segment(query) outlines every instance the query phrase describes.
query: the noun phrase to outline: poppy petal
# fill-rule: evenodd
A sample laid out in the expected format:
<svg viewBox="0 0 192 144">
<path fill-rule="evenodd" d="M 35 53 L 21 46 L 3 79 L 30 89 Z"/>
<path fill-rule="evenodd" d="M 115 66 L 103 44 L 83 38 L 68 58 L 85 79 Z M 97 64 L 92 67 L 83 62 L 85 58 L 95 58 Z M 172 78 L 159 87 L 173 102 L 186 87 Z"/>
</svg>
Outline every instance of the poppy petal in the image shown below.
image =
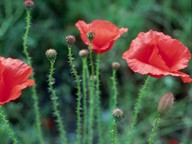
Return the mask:
<svg viewBox="0 0 192 144">
<path fill-rule="evenodd" d="M 187 67 L 188 65 L 188 63 L 191 57 L 191 55 L 188 49 L 180 42 L 178 40 L 169 38 L 170 39 L 163 39 L 159 41 L 158 41 L 157 45 L 160 54 L 172 71 L 176 71 Z"/>
<path fill-rule="evenodd" d="M 86 35 L 86 33 L 91 31 L 95 33 L 95 36 L 92 42 L 92 47 L 93 51 L 100 54 L 106 52 L 111 49 L 115 41 L 124 33 L 128 31 L 128 29 L 126 28 L 120 28 L 120 29 L 113 24 L 113 23 L 103 20 L 95 20 L 90 23 L 91 24 L 87 24 L 83 21 L 81 20 L 76 23 L 76 27 L 79 29 L 81 36 L 81 38 L 86 45 L 89 45 L 89 41 Z"/>
<path fill-rule="evenodd" d="M 20 96 L 21 95 L 21 91 L 27 87 L 27 86 L 31 86 L 34 85 L 34 81 L 27 78 L 32 74 L 32 68 L 23 62 L 17 59 L 13 59 L 9 58 L 0 57 L 0 67 L 4 66 L 3 67 L 3 72 L 1 68 L 0 73 L 0 105 L 2 105 L 12 100 L 14 100 Z"/>
</svg>

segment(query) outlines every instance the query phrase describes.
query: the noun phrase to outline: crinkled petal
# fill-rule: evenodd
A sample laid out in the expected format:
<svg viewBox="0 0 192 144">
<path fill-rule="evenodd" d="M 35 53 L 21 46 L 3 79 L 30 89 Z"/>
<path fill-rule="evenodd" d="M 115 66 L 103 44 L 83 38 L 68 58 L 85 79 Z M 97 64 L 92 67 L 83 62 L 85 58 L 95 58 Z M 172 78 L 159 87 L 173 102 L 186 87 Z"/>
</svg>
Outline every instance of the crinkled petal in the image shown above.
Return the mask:
<svg viewBox="0 0 192 144">
<path fill-rule="evenodd" d="M 157 47 L 161 56 L 169 67 L 173 71 L 179 70 L 187 67 L 188 65 L 189 60 L 191 59 L 191 55 L 188 49 L 180 42 L 178 40 L 169 38 L 170 39 L 163 39 L 159 41 L 158 40 Z"/>
</svg>

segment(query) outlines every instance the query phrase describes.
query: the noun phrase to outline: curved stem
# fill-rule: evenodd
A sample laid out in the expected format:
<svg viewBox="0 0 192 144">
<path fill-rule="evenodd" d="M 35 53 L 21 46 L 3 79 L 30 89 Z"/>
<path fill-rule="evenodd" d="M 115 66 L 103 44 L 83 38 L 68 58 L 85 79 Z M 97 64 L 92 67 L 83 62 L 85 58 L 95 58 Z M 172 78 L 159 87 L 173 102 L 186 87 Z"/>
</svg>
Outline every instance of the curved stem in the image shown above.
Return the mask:
<svg viewBox="0 0 192 144">
<path fill-rule="evenodd" d="M 18 142 L 15 136 L 15 134 L 13 130 L 11 128 L 9 124 L 9 121 L 7 119 L 5 114 L 4 113 L 2 108 L 0 106 L 0 119 L 2 120 L 4 127 L 5 125 L 6 130 L 8 133 L 13 142 L 13 144 L 17 144 Z"/>
<path fill-rule="evenodd" d="M 134 128 L 136 124 L 138 115 L 142 101 L 144 93 L 148 85 L 150 80 L 150 76 L 148 76 L 147 79 L 146 79 L 144 84 L 140 90 L 139 95 L 136 102 L 134 109 L 134 115 L 132 123 L 131 123 L 129 135 L 127 144 L 130 144 L 131 142 L 134 129 Z"/>
<path fill-rule="evenodd" d="M 154 140 L 155 134 L 157 130 L 158 125 L 160 121 L 160 113 L 158 113 L 155 120 L 154 125 L 153 123 L 153 128 L 151 134 L 149 138 L 149 144 L 152 144 Z"/>
<path fill-rule="evenodd" d="M 57 99 L 58 99 L 56 95 L 55 91 L 53 87 L 53 82 L 54 84 L 53 79 L 54 69 L 54 65 L 55 61 L 50 61 L 51 66 L 50 69 L 48 81 L 49 85 L 49 89 L 51 93 L 51 98 L 53 103 L 53 107 L 54 113 L 56 117 L 58 124 L 60 135 L 61 139 L 63 144 L 67 144 L 66 134 L 64 128 L 62 121 L 62 119 L 59 112 L 58 108 L 58 104 Z"/>
<path fill-rule="evenodd" d="M 87 102 L 87 84 L 86 86 L 87 78 L 88 71 L 87 62 L 87 58 L 85 57 L 83 57 L 82 60 L 83 71 L 82 72 L 82 77 L 83 83 L 82 81 L 83 85 L 83 106 L 84 116 L 83 131 L 83 144 L 85 144 L 87 139 L 87 131 L 88 121 L 88 117 Z"/>
<path fill-rule="evenodd" d="M 80 79 L 79 75 L 78 75 L 74 65 L 73 64 L 73 60 L 71 48 L 69 46 L 68 51 L 68 56 L 70 65 L 72 72 L 72 73 L 74 76 L 77 83 L 77 143 L 81 143 L 81 86 Z"/>
<path fill-rule="evenodd" d="M 113 133 L 112 144 L 116 144 L 116 140 L 117 128 L 117 122 L 118 121 L 114 120 L 113 129 Z"/>
<path fill-rule="evenodd" d="M 43 136 L 41 127 L 40 116 L 39 108 L 38 99 L 36 87 L 36 86 L 35 84 L 32 88 L 32 97 L 34 102 L 33 105 L 35 113 L 35 119 L 38 133 L 39 139 L 40 144 L 43 144 Z M 26 26 L 24 35 L 23 40 L 23 53 L 25 54 L 27 61 L 30 67 L 31 66 L 32 68 L 32 61 L 30 56 L 27 50 L 27 44 L 28 36 L 30 28 L 31 20 L 31 14 L 29 9 L 27 9 L 26 12 Z M 32 73 L 31 78 L 34 81 L 36 81 L 34 75 L 34 73 Z"/>
</svg>

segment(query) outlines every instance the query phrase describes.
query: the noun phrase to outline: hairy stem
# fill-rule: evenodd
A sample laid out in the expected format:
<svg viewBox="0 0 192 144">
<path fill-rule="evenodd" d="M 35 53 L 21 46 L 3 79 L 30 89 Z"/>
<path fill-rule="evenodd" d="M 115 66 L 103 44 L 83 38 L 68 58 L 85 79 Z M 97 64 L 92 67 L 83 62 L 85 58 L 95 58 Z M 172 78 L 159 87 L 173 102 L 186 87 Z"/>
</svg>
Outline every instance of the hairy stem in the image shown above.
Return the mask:
<svg viewBox="0 0 192 144">
<path fill-rule="evenodd" d="M 87 102 L 87 86 L 86 84 L 87 80 L 89 81 L 87 77 L 88 71 L 87 63 L 87 59 L 88 58 L 84 57 L 82 59 L 82 66 L 83 66 L 82 70 L 83 68 L 82 72 L 83 88 L 83 109 L 84 115 L 83 130 L 83 144 L 86 144 L 87 136 L 87 131 L 88 121 L 88 117 Z"/>
<path fill-rule="evenodd" d="M 73 62 L 72 52 L 70 46 L 68 49 L 68 57 L 70 65 L 72 72 L 73 76 L 74 75 L 77 85 L 77 143 L 81 143 L 81 84 L 79 75 L 78 75 L 74 65 Z"/>
<path fill-rule="evenodd" d="M 34 102 L 33 105 L 35 113 L 35 119 L 38 133 L 39 139 L 40 144 L 43 144 L 43 138 L 41 126 L 40 117 L 39 106 L 37 93 L 36 86 L 35 84 L 32 88 L 32 97 Z M 23 53 L 25 54 L 27 61 L 30 67 L 31 66 L 32 68 L 32 61 L 27 49 L 28 45 L 27 47 L 27 42 L 30 28 L 31 20 L 31 13 L 29 9 L 27 9 L 26 12 L 26 24 L 25 31 L 23 39 Z M 32 73 L 31 78 L 34 81 L 36 81 L 34 75 L 34 73 Z"/>
<path fill-rule="evenodd" d="M 16 136 L 15 138 L 15 133 L 14 132 L 11 128 L 9 124 L 9 121 L 7 119 L 5 114 L 4 113 L 2 108 L 0 106 L 0 119 L 2 120 L 3 124 L 3 125 L 8 133 L 10 137 L 12 140 L 13 144 L 17 144 L 18 142 Z"/>
<path fill-rule="evenodd" d="M 134 115 L 133 120 L 131 124 L 130 130 L 128 138 L 128 140 L 127 144 L 130 144 L 131 142 L 134 129 L 135 126 L 137 121 L 138 114 L 140 110 L 140 108 L 142 101 L 144 93 L 148 85 L 150 80 L 150 76 L 148 76 L 147 79 L 146 79 L 144 84 L 140 90 L 139 95 L 136 102 L 134 109 Z"/>
<path fill-rule="evenodd" d="M 153 128 L 151 134 L 149 138 L 149 144 L 152 144 L 154 140 L 156 131 L 157 131 L 157 128 L 160 121 L 160 113 L 158 113 L 156 117 L 155 121 L 153 125 Z"/>
<path fill-rule="evenodd" d="M 118 121 L 114 120 L 113 129 L 113 135 L 112 140 L 112 144 L 116 144 L 116 140 L 117 128 L 117 122 Z"/>
<path fill-rule="evenodd" d="M 63 122 L 62 124 L 62 119 L 58 109 L 58 104 L 57 99 L 58 99 L 56 95 L 55 91 L 53 87 L 53 82 L 54 84 L 53 79 L 54 69 L 54 65 L 55 61 L 50 61 L 51 66 L 50 69 L 48 80 L 49 85 L 49 89 L 51 93 L 51 97 L 53 104 L 53 106 L 54 114 L 57 120 L 60 134 L 61 139 L 63 144 L 67 144 L 66 133 L 64 129 Z"/>
<path fill-rule="evenodd" d="M 94 92 L 95 88 L 94 75 L 95 75 L 94 70 L 93 55 L 92 47 L 92 43 L 90 42 L 89 48 L 90 52 L 89 56 L 90 58 L 91 74 L 91 81 L 89 87 L 90 91 L 89 104 L 89 120 L 88 135 L 88 144 L 92 144 L 93 136 L 93 131 L 94 115 L 94 106 L 95 108 L 94 104 L 95 96 Z"/>
<path fill-rule="evenodd" d="M 101 108 L 100 93 L 100 77 L 99 79 L 100 73 L 99 69 L 100 65 L 100 56 L 101 55 L 97 54 L 96 63 L 96 107 L 95 105 L 96 113 L 96 120 L 97 124 L 98 136 L 98 144 L 102 144 L 103 143 L 102 134 L 101 118 Z"/>
</svg>

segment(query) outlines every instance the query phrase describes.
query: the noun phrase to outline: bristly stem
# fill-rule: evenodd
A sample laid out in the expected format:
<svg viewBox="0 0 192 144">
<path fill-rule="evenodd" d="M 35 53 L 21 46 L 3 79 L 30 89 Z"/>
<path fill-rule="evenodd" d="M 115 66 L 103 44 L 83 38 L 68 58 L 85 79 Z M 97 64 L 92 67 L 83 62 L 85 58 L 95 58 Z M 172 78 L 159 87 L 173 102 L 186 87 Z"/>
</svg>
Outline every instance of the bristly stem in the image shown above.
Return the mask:
<svg viewBox="0 0 192 144">
<path fill-rule="evenodd" d="M 57 99 L 58 99 L 56 95 L 55 91 L 53 87 L 54 82 L 53 82 L 54 66 L 55 61 L 50 61 L 51 66 L 50 69 L 48 80 L 49 85 L 49 89 L 51 93 L 51 99 L 53 103 L 53 106 L 54 114 L 57 120 L 60 134 L 61 140 L 63 144 L 67 144 L 66 133 L 64 129 L 63 122 L 62 124 L 62 119 L 58 109 L 58 104 Z"/>
<path fill-rule="evenodd" d="M 0 105 L 0 119 L 2 120 L 3 124 L 4 127 L 5 125 L 5 128 L 13 142 L 13 144 L 17 144 L 18 142 L 16 136 L 15 138 L 15 133 L 14 132 L 11 128 L 9 124 L 9 121 L 7 119 L 5 114 L 4 113 L 2 108 L 1 107 Z"/>
<path fill-rule="evenodd" d="M 101 108 L 100 93 L 100 77 L 99 79 L 100 73 L 99 69 L 100 67 L 100 56 L 101 55 L 97 54 L 96 61 L 96 108 L 95 106 L 96 112 L 97 127 L 98 133 L 98 144 L 102 144 L 103 143 L 102 134 L 101 118 Z"/>
<path fill-rule="evenodd" d="M 79 75 L 78 75 L 74 65 L 73 62 L 72 52 L 70 47 L 68 47 L 68 57 L 70 65 L 72 72 L 72 73 L 74 76 L 77 83 L 77 144 L 80 143 L 81 143 L 81 84 Z"/>
<path fill-rule="evenodd" d="M 89 79 L 89 77 L 86 76 L 90 74 L 88 74 L 87 57 L 83 57 L 82 60 L 82 66 L 83 66 L 82 70 L 83 68 L 82 73 L 82 77 L 83 83 L 82 81 L 83 85 L 83 110 L 84 114 L 83 129 L 83 144 L 86 144 L 87 138 L 87 131 L 88 121 L 88 117 L 87 102 L 87 89 L 88 91 L 87 86 L 87 80 L 89 81 L 88 77 Z"/>
<path fill-rule="evenodd" d="M 118 121 L 114 120 L 113 129 L 112 134 L 113 132 L 112 143 L 112 144 L 116 144 L 116 140 L 117 128 L 117 122 Z"/>
<path fill-rule="evenodd" d="M 151 134 L 149 138 L 149 144 L 152 144 L 154 140 L 156 131 L 157 131 L 157 128 L 160 121 L 160 113 L 158 113 L 156 117 L 155 121 L 153 125 L 153 128 Z"/>
<path fill-rule="evenodd" d="M 150 80 L 150 76 L 148 76 L 147 79 L 146 79 L 144 84 L 140 90 L 137 100 L 135 104 L 134 110 L 134 114 L 132 122 L 130 128 L 129 133 L 128 140 L 127 144 L 130 144 L 132 139 L 132 137 L 134 130 L 135 125 L 136 125 L 138 114 L 140 110 L 140 108 L 142 101 L 144 93 L 148 85 Z"/>
<path fill-rule="evenodd" d="M 40 117 L 39 106 L 37 93 L 36 86 L 35 84 L 32 88 L 32 96 L 34 103 L 33 105 L 35 113 L 35 119 L 38 133 L 39 139 L 40 144 L 41 144 L 45 143 L 43 142 L 43 138 L 41 126 Z M 26 57 L 27 61 L 30 67 L 31 66 L 32 68 L 32 61 L 27 49 L 27 44 L 28 36 L 30 28 L 31 20 L 31 13 L 29 9 L 27 9 L 26 12 L 26 24 L 25 31 L 23 39 L 23 51 Z M 32 73 L 31 78 L 34 81 L 36 81 L 34 75 L 34 73 Z"/>
<path fill-rule="evenodd" d="M 116 69 L 113 69 L 112 76 L 111 78 L 112 80 L 113 95 L 113 108 L 114 110 L 117 106 L 117 98 L 118 92 L 117 87 L 116 74 Z"/>
<path fill-rule="evenodd" d="M 90 51 L 89 55 L 90 59 L 91 73 L 91 81 L 89 87 L 90 91 L 89 102 L 89 120 L 88 135 L 88 144 L 92 144 L 93 136 L 93 131 L 94 115 L 94 104 L 95 96 L 94 92 L 95 88 L 94 75 L 94 68 L 93 57 L 92 44 L 90 41 L 89 47 L 89 51 Z"/>
</svg>

